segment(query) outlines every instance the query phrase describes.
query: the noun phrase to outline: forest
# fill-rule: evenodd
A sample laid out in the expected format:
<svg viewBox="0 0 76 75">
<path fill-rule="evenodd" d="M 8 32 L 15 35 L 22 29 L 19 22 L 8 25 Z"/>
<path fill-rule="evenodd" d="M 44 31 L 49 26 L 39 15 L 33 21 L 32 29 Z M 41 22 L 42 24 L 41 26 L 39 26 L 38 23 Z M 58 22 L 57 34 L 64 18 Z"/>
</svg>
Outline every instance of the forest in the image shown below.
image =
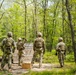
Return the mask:
<svg viewBox="0 0 76 75">
<path fill-rule="evenodd" d="M 13 37 L 15 40 L 16 42 L 19 37 L 24 38 L 26 38 L 29 43 L 33 42 L 37 35 L 37 32 L 42 32 L 44 40 L 45 40 L 46 46 L 46 52 L 50 52 L 51 53 L 56 47 L 57 42 L 58 44 L 58 39 L 59 37 L 63 37 L 65 43 L 67 48 L 67 55 L 72 54 L 73 59 L 71 58 L 73 61 L 74 62 L 76 63 L 76 0 L 0 0 L 0 42 L 1 44 L 2 39 L 6 37 L 7 32 L 10 31 L 13 33 Z M 70 74 L 66 74 L 64 75 L 68 75 Z M 45 74 L 48 75 L 50 74 Z"/>
</svg>

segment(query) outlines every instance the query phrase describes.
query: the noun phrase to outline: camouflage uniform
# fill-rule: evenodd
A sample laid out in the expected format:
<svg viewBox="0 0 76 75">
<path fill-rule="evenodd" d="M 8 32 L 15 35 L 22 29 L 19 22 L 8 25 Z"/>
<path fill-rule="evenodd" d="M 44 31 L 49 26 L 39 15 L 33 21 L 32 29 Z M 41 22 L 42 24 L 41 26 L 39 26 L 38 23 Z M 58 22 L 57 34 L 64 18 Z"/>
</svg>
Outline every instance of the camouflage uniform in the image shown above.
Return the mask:
<svg viewBox="0 0 76 75">
<path fill-rule="evenodd" d="M 8 64 L 8 68 L 11 69 L 11 64 L 12 58 L 11 60 L 12 56 L 12 50 L 16 49 L 15 48 L 15 43 L 12 37 L 12 32 L 8 32 L 7 37 L 8 35 L 8 37 L 4 39 L 3 39 L 2 43 L 1 48 L 3 52 L 2 60 L 1 64 L 1 68 L 2 70 L 7 62 Z M 6 44 L 8 43 L 7 40 L 8 38 L 8 40 L 10 43 L 10 45 Z"/>
<path fill-rule="evenodd" d="M 64 65 L 64 59 L 66 50 L 65 47 L 65 43 L 63 42 L 63 38 L 61 36 L 59 39 L 59 43 L 57 45 L 56 49 L 59 61 L 61 67 L 65 66 Z"/>
<path fill-rule="evenodd" d="M 22 38 L 24 45 L 27 41 L 26 38 Z"/>
<path fill-rule="evenodd" d="M 19 61 L 18 65 L 20 65 L 21 58 L 23 53 L 24 47 L 24 43 L 23 43 L 21 38 L 19 38 L 17 44 L 18 56 L 18 61 Z"/>
<path fill-rule="evenodd" d="M 34 63 L 34 59 L 35 60 L 37 55 L 39 55 L 39 67 L 43 66 L 42 65 L 42 59 L 43 55 L 45 52 L 45 43 L 43 37 L 42 39 L 42 35 L 39 31 L 38 36 L 34 41 L 33 47 L 34 53 L 32 61 L 32 65 Z M 35 44 L 37 44 L 37 42 L 41 42 L 41 47 L 37 47 L 39 46 Z"/>
</svg>

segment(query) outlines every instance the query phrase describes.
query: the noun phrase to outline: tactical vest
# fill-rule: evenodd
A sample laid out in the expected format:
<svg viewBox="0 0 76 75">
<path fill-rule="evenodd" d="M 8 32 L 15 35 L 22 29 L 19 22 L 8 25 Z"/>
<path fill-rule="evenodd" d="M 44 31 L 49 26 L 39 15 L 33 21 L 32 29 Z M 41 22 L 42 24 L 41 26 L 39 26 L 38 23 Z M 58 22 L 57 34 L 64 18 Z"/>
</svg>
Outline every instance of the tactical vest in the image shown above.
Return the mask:
<svg viewBox="0 0 76 75">
<path fill-rule="evenodd" d="M 59 42 L 61 43 L 58 43 L 58 45 L 57 49 L 60 50 L 65 50 L 65 44 L 63 42 Z"/>
<path fill-rule="evenodd" d="M 5 45 L 5 47 L 11 47 L 13 43 L 13 39 L 11 38 L 6 38 Z"/>
<path fill-rule="evenodd" d="M 41 38 L 37 38 L 35 42 L 35 47 L 38 48 L 42 48 L 43 46 L 43 40 Z"/>
<path fill-rule="evenodd" d="M 24 44 L 21 42 L 17 42 L 17 49 L 19 50 L 23 50 L 24 48 Z"/>
</svg>

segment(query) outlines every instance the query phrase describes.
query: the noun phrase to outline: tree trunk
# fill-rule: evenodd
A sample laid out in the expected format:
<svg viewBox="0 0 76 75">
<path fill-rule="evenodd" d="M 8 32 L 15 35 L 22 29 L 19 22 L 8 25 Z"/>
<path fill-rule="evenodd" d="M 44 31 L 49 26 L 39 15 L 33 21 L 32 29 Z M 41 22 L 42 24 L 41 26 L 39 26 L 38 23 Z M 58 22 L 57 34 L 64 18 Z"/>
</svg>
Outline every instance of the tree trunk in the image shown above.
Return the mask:
<svg viewBox="0 0 76 75">
<path fill-rule="evenodd" d="M 35 32 L 35 38 L 37 35 L 38 30 L 37 25 L 37 0 L 33 0 L 34 4 L 34 29 L 35 27 L 34 32 L 35 30 L 34 34 Z"/>
<path fill-rule="evenodd" d="M 4 0 L 3 0 L 0 6 L 0 10 L 3 4 Z"/>
<path fill-rule="evenodd" d="M 63 39 L 64 37 L 64 31 L 65 31 L 64 29 L 65 25 L 64 27 L 65 23 L 64 25 L 65 17 L 65 13 L 64 4 L 64 0 L 62 0 L 62 26 L 63 30 L 62 28 L 63 32 Z"/>
<path fill-rule="evenodd" d="M 46 35 L 46 31 L 47 33 L 46 29 L 47 31 L 46 26 L 46 12 L 48 0 L 44 0 L 43 2 L 42 0 L 43 8 L 43 37 L 47 36 Z"/>
<path fill-rule="evenodd" d="M 24 19 L 25 25 L 25 29 L 24 27 L 25 33 L 25 35 L 24 33 L 26 39 L 26 28 L 27 30 L 26 23 L 26 19 L 27 11 L 26 0 L 23 0 L 24 4 L 25 16 L 25 21 Z"/>
<path fill-rule="evenodd" d="M 72 19 L 69 6 L 69 0 L 66 0 L 66 4 L 65 2 L 66 6 L 66 9 L 67 11 L 69 24 L 71 31 L 72 43 L 73 48 L 74 52 L 74 59 L 76 63 L 76 50 L 75 46 L 75 42 L 74 38 L 75 40 L 74 35 L 74 31 L 72 21 Z"/>
<path fill-rule="evenodd" d="M 52 29 L 51 42 L 52 43 L 51 47 L 53 50 L 53 45 L 54 41 L 53 37 L 55 36 L 56 28 L 56 19 L 57 9 L 60 1 L 58 1 L 55 7 L 53 14 L 54 15 L 53 18 L 53 22 Z"/>
</svg>

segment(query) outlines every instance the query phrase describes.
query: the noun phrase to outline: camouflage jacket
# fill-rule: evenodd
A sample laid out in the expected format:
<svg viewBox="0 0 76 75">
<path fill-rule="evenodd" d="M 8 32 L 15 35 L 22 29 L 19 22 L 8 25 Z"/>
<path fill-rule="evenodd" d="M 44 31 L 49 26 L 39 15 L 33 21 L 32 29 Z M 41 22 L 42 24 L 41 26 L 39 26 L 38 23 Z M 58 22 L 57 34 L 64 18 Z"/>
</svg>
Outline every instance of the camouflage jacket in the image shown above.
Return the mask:
<svg viewBox="0 0 76 75">
<path fill-rule="evenodd" d="M 66 50 L 65 47 L 65 43 L 63 42 L 59 42 L 56 47 L 56 50 Z"/>
<path fill-rule="evenodd" d="M 24 44 L 21 40 L 20 42 L 17 42 L 17 50 L 19 50 L 19 51 L 24 49 Z"/>
<path fill-rule="evenodd" d="M 34 52 L 37 48 L 36 44 L 39 40 L 41 42 L 42 46 L 43 47 L 41 47 L 44 53 L 45 53 L 45 42 L 43 38 L 39 37 L 34 40 L 33 48 Z"/>
<path fill-rule="evenodd" d="M 7 47 L 7 41 L 6 43 L 7 39 L 8 38 L 4 38 L 2 41 L 1 46 L 1 50 L 5 53 L 10 53 L 14 51 L 12 50 L 15 50 L 16 45 L 15 44 L 15 40 L 14 42 L 13 38 L 9 38 L 11 41 L 11 46 L 9 47 Z"/>
</svg>

